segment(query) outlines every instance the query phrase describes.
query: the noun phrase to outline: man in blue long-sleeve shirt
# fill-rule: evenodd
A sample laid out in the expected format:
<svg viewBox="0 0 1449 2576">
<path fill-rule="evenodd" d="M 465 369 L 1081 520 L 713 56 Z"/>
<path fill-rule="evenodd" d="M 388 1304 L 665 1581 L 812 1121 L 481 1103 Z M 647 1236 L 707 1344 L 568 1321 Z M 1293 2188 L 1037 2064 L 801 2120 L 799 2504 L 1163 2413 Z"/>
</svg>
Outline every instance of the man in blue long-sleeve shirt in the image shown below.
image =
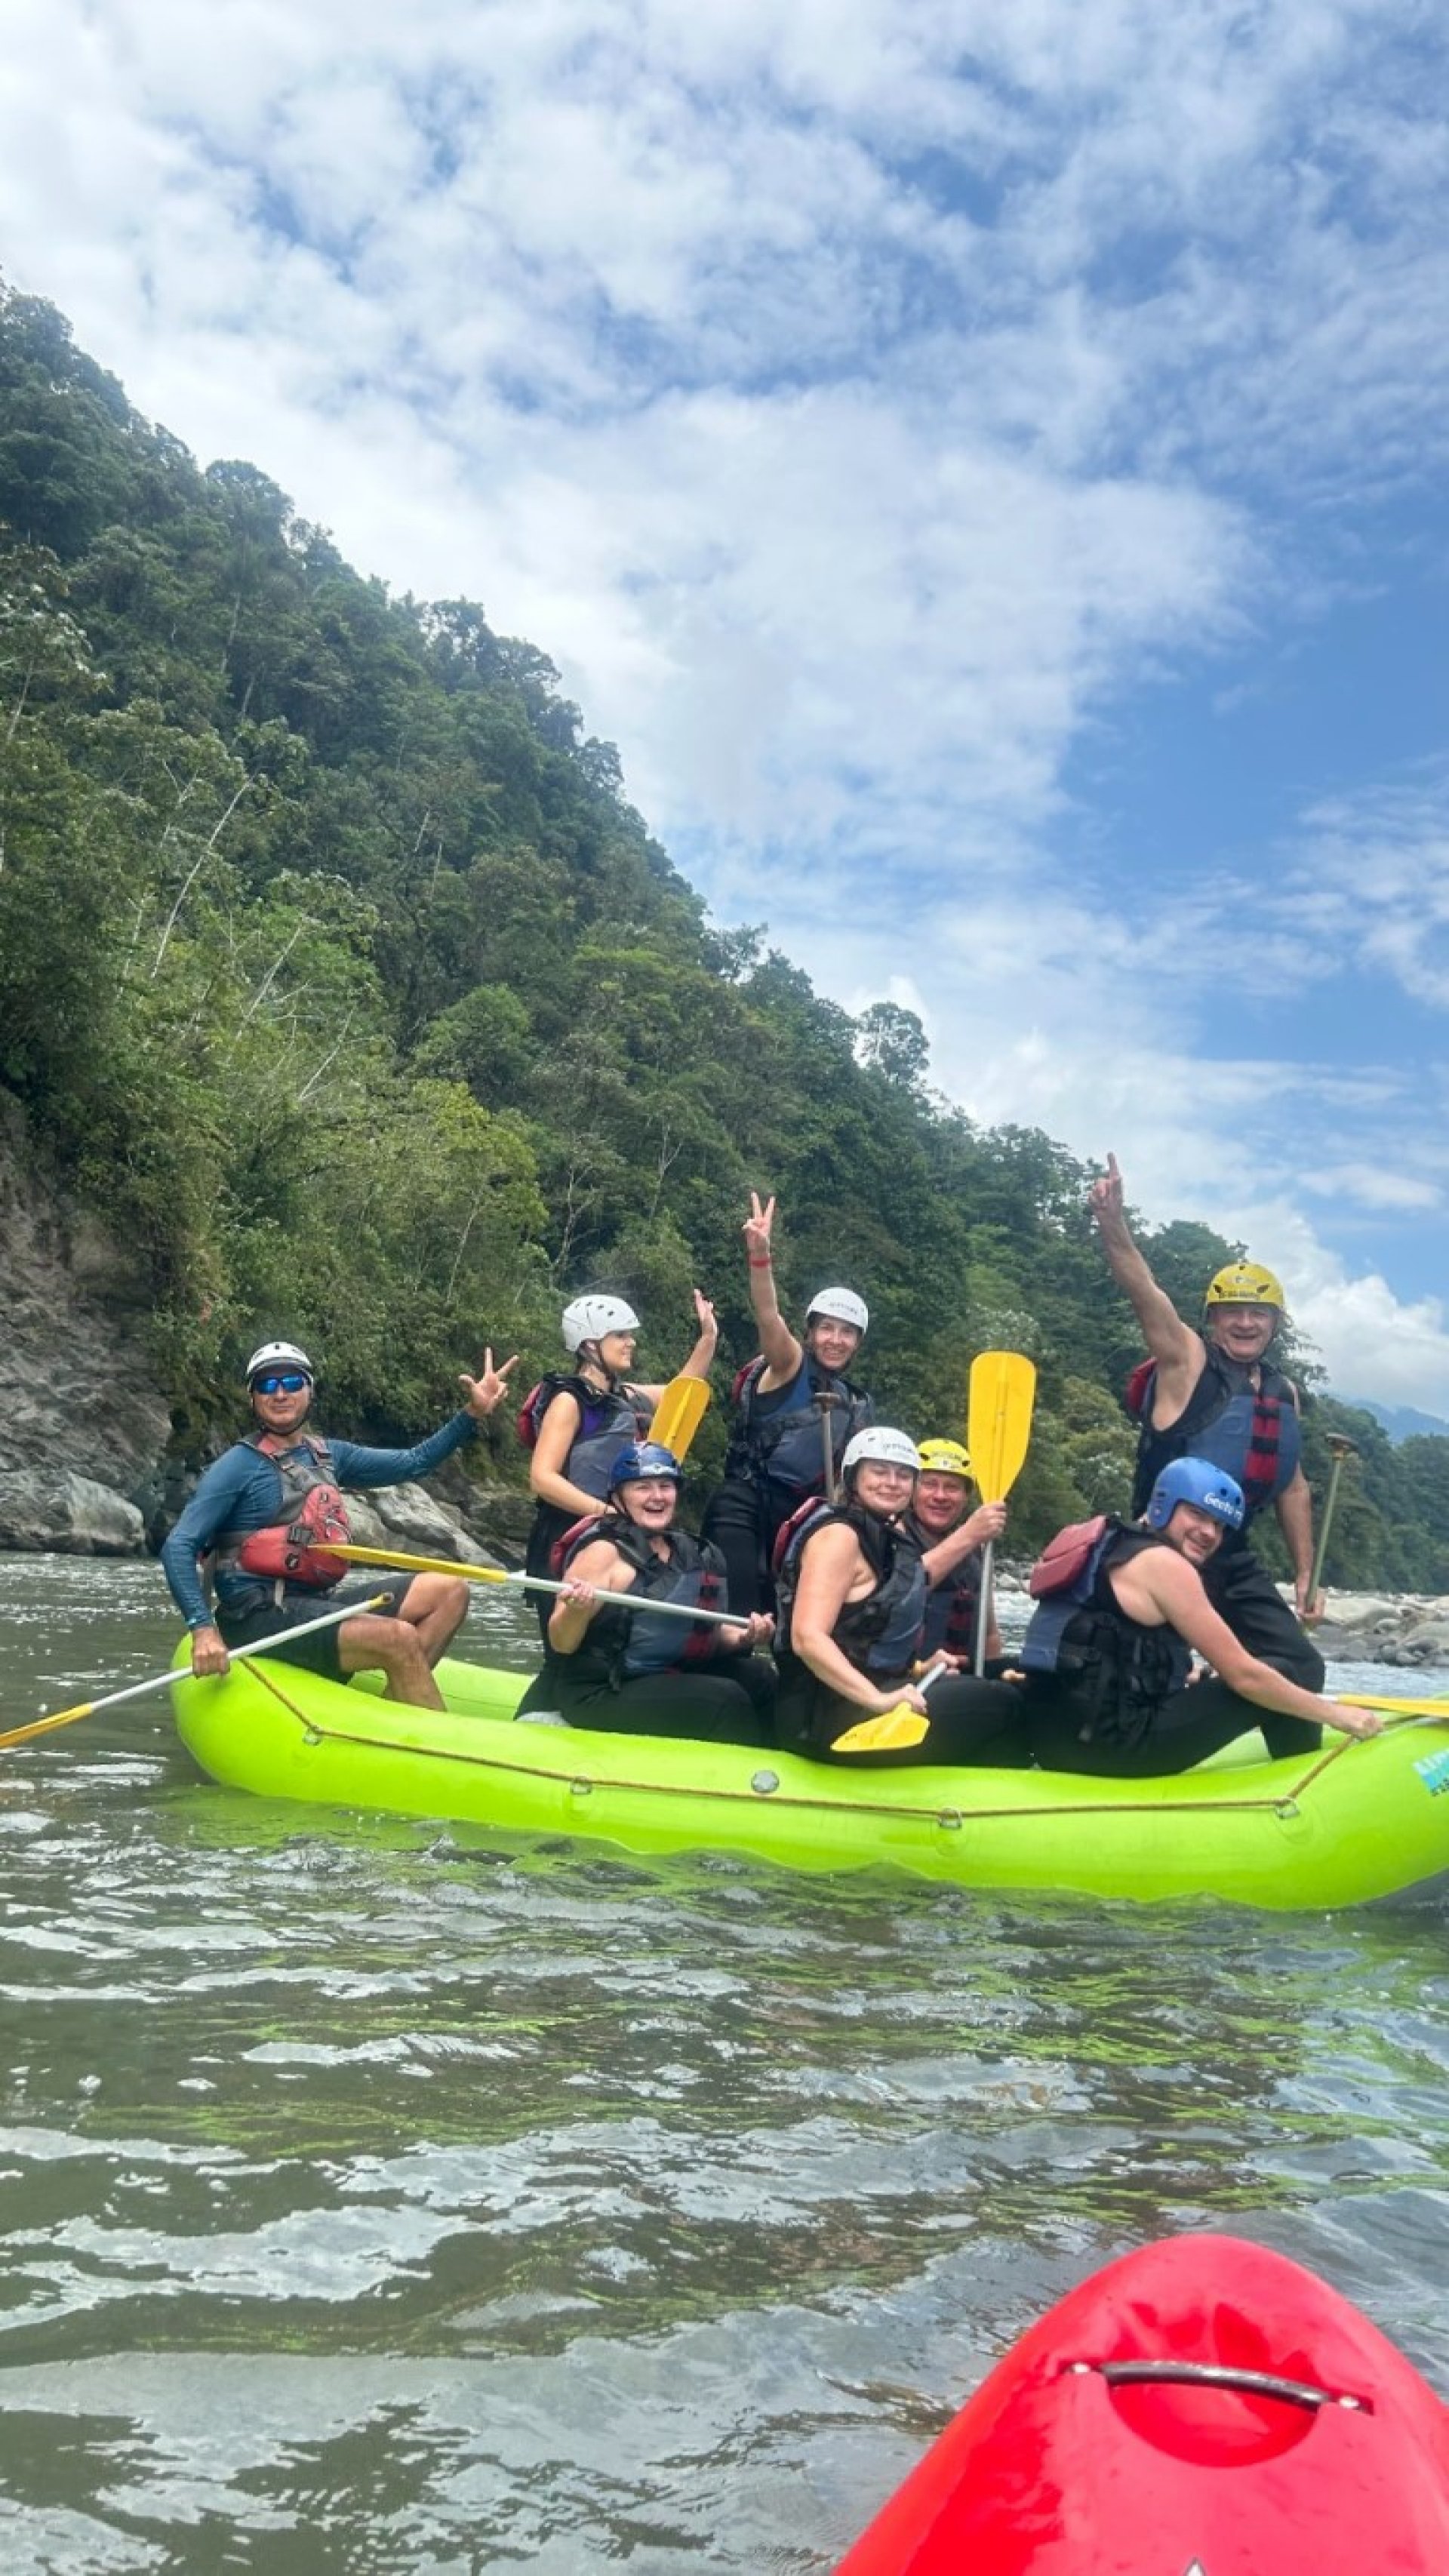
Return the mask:
<svg viewBox="0 0 1449 2576">
<path fill-rule="evenodd" d="M 226 1673 L 229 1649 L 275 1636 L 274 1657 L 344 1681 L 361 1669 L 380 1668 L 387 1674 L 387 1696 L 416 1705 L 443 1706 L 432 1671 L 467 1612 L 468 1587 L 460 1578 L 438 1575 L 371 1579 L 355 1587 L 359 1601 L 386 1595 L 386 1605 L 291 1642 L 285 1632 L 317 1617 L 323 1599 L 344 1600 L 326 1563 L 326 1538 L 339 1539 L 345 1518 L 335 1487 L 376 1488 L 428 1475 L 474 1434 L 505 1393 L 512 1359 L 496 1370 L 488 1350 L 480 1378 L 461 1377 L 466 1406 L 430 1437 L 406 1450 L 380 1449 L 342 1441 L 326 1443 L 306 1428 L 316 1382 L 312 1362 L 297 1345 L 273 1342 L 254 1352 L 245 1374 L 256 1429 L 209 1467 L 161 1549 L 161 1566 L 192 1639 L 192 1670 L 199 1675 Z M 202 1587 L 201 1559 L 214 1558 L 215 1613 Z"/>
</svg>

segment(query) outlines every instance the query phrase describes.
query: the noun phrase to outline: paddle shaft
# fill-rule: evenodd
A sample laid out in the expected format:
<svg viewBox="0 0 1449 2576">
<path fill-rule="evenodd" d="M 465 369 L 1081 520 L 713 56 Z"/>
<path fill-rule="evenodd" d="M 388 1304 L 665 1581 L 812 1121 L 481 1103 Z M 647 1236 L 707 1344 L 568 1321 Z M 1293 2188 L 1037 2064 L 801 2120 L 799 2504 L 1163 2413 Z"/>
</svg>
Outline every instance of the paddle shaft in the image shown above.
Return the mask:
<svg viewBox="0 0 1449 2576">
<path fill-rule="evenodd" d="M 1308 1604 L 1310 1608 L 1319 1595 L 1329 1539 L 1343 1466 L 1348 1455 L 1356 1453 L 1356 1445 L 1342 1435 L 1329 1435 L 1329 1444 L 1333 1453 L 1333 1463 L 1313 1561 L 1308 1594 Z"/>
<path fill-rule="evenodd" d="M 327 1553 L 351 1563 L 386 1566 L 403 1570 L 437 1572 L 472 1581 L 492 1583 L 559 1597 L 568 1587 L 561 1582 L 493 1567 L 353 1546 L 329 1546 Z M 683 1604 L 654 1601 L 645 1596 L 609 1592 L 608 1606 L 700 1623 L 737 1627 L 745 1624 L 738 1613 L 712 1611 Z"/>
<path fill-rule="evenodd" d="M 982 1503 L 1005 1501 L 1024 1462 L 1030 1437 L 1036 1379 L 1035 1365 L 1021 1353 L 985 1352 L 973 1361 L 969 1377 L 967 1443 Z M 988 1541 L 983 1550 L 973 1663 L 975 1677 L 984 1677 L 991 1606 L 994 1542 Z"/>
<path fill-rule="evenodd" d="M 834 1393 L 827 1389 L 815 1391 L 812 1399 L 820 1420 L 822 1440 L 822 1488 L 825 1501 L 833 1506 L 838 1499 L 831 1422 L 831 1411 L 835 1401 Z"/>
<path fill-rule="evenodd" d="M 21 1743 L 180 1681 L 201 1678 L 188 1669 L 172 1666 L 162 1673 L 85 1704 L 46 1716 L 0 1735 L 0 1748 Z M 284 1635 L 291 1640 L 325 1629 L 354 1616 L 365 1615 L 388 1597 L 379 1593 L 366 1600 L 350 1602 L 346 1606 L 233 1651 L 228 1660 L 233 1663 L 266 1654 Z"/>
<path fill-rule="evenodd" d="M 973 1658 L 973 1671 L 976 1678 L 984 1678 L 990 1620 L 994 1561 L 994 1541 L 989 1539 L 983 1545 Z"/>
</svg>

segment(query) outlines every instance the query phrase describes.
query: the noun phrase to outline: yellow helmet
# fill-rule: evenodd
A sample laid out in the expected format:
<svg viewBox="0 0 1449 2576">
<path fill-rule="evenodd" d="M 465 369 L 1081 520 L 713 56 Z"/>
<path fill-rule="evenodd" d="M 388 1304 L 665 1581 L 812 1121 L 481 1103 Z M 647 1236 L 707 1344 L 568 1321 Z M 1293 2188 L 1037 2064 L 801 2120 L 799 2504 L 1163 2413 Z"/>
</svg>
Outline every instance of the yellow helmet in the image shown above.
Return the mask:
<svg viewBox="0 0 1449 2576">
<path fill-rule="evenodd" d="M 919 1452 L 922 1472 L 953 1475 L 969 1481 L 973 1472 L 968 1450 L 957 1440 L 936 1436 L 921 1442 Z"/>
<path fill-rule="evenodd" d="M 1242 1260 L 1224 1267 L 1214 1276 L 1205 1293 L 1205 1306 L 1210 1307 L 1227 1304 L 1255 1304 L 1276 1308 L 1281 1314 L 1286 1304 L 1283 1288 L 1276 1275 L 1263 1266 Z"/>
</svg>

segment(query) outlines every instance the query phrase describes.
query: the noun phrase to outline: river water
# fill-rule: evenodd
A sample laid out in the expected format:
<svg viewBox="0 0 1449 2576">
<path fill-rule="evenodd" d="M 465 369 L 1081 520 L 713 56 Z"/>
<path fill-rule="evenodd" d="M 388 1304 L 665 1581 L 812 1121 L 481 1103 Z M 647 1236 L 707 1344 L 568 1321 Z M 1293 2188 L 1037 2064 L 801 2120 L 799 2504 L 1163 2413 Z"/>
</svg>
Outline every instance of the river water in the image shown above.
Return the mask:
<svg viewBox="0 0 1449 2576">
<path fill-rule="evenodd" d="M 992 2362 L 1043 2307 L 1106 2258 L 1165 2230 L 1221 2225 L 1274 2245 L 1327 2274 L 1449 2392 L 1449 1985 L 1440 1899 L 1307 1917 L 981 1897 L 882 1879 L 796 1880 L 731 1859 L 641 1865 L 599 1847 L 535 1844 L 261 1803 L 201 1782 L 151 1700 L 5 1755 L 0 1775 L 3 2265 L 0 2292 L 0 2555 L 9 2576 L 127 2576 L 133 2571 L 312 2576 L 531 2568 L 556 2576 L 825 2571 Z M 6 1724 L 165 1665 L 174 1633 L 154 1566 L 5 1558 L 0 1707 Z M 511 1604 L 474 1608 L 469 1652 L 523 1664 L 527 1632 Z"/>
</svg>

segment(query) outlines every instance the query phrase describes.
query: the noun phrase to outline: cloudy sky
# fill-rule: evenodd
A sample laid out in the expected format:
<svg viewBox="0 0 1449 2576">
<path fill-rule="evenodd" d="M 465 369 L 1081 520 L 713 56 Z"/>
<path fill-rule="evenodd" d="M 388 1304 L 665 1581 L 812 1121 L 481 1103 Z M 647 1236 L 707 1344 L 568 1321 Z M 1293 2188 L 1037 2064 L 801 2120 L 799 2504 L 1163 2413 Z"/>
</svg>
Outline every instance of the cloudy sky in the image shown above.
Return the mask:
<svg viewBox="0 0 1449 2576">
<path fill-rule="evenodd" d="M 849 1008 L 886 995 L 922 1012 L 938 1084 L 983 1119 L 1040 1123 L 1086 1156 L 1117 1149 L 1133 1196 L 1154 1215 L 1209 1215 L 1281 1270 L 1340 1387 L 1448 1412 L 1449 766 L 1444 605 L 1449 557 L 1449 38 L 1440 8 L 1395 0 L 579 0 L 10 0 L 0 76 L 0 265 L 69 313 L 81 342 L 199 454 L 255 461 L 364 568 L 427 596 L 469 594 L 556 660 L 591 729 L 620 743 L 631 794 L 724 921 L 758 921 Z"/>
</svg>

